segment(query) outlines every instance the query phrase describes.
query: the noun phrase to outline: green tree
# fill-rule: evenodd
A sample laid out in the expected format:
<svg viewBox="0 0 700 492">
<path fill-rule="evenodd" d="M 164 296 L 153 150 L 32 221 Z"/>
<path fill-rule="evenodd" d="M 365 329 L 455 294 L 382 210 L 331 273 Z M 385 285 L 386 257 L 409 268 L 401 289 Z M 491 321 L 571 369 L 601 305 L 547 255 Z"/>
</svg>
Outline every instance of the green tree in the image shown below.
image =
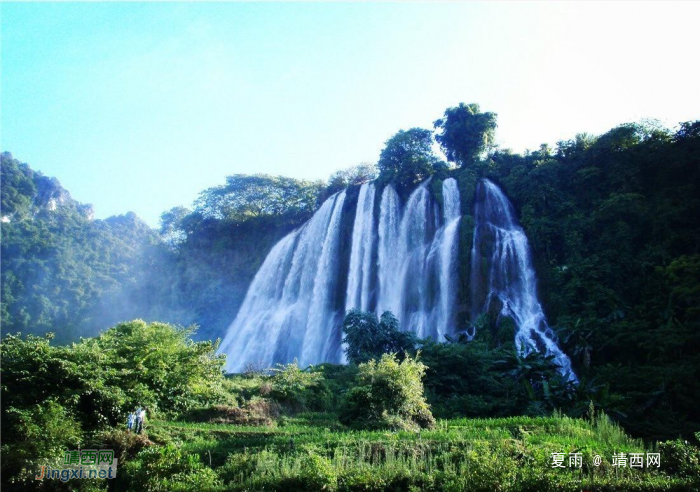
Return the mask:
<svg viewBox="0 0 700 492">
<path fill-rule="evenodd" d="M 2 185 L 0 188 L 2 216 L 12 220 L 14 215 L 25 215 L 29 212 L 32 202 L 32 198 L 36 193 L 36 186 L 33 179 L 33 173 L 26 164 L 20 162 L 14 159 L 9 152 L 3 152 L 1 160 L 1 174 L 0 181 Z"/>
<path fill-rule="evenodd" d="M 193 342 L 192 337 L 195 332 L 195 327 L 184 328 L 158 322 L 150 323 L 140 320 L 135 320 L 114 326 L 95 339 L 86 339 L 76 347 L 99 351 L 107 355 L 104 363 L 115 370 L 109 376 L 110 384 L 119 387 L 128 394 L 130 405 L 143 404 L 164 412 L 180 412 L 196 405 L 213 402 L 222 397 L 223 367 L 225 356 L 216 354 L 217 343 L 209 341 Z"/>
<path fill-rule="evenodd" d="M 300 368 L 296 360 L 294 362 L 284 365 L 278 364 L 272 371 L 273 375 L 271 379 L 271 396 L 279 402 L 290 407 L 297 409 L 305 409 L 314 402 L 311 401 L 314 395 L 313 390 L 318 387 L 323 378 L 323 374 L 319 372 L 313 372 L 312 367 L 304 369 Z"/>
<path fill-rule="evenodd" d="M 379 321 L 375 313 L 353 309 L 347 313 L 343 323 L 344 342 L 346 346 L 345 352 L 349 360 L 353 363 L 358 364 L 387 353 L 401 354 L 415 350 L 416 338 L 412 333 L 400 331 L 398 319 L 389 311 L 383 313 Z"/>
<path fill-rule="evenodd" d="M 161 214 L 160 221 L 160 236 L 171 248 L 175 248 L 185 241 L 187 236 L 183 223 L 186 217 L 191 214 L 191 210 L 185 207 L 180 206 L 172 208 L 168 211 Z"/>
<path fill-rule="evenodd" d="M 399 189 L 407 189 L 429 177 L 435 170 L 435 166 L 440 166 L 440 160 L 432 151 L 433 136 L 430 130 L 419 128 L 413 128 L 405 131 L 401 130 L 385 142 L 385 146 L 381 153 L 377 165 L 382 181 L 394 181 Z"/>
<path fill-rule="evenodd" d="M 362 163 L 352 167 L 334 172 L 329 178 L 326 193 L 331 194 L 352 185 L 359 185 L 377 178 L 378 174 L 378 170 L 376 165 L 372 163 Z"/>
<path fill-rule="evenodd" d="M 497 124 L 497 117 L 496 113 L 486 112 L 482 113 L 478 104 L 467 104 L 461 103 L 457 106 L 446 109 L 443 118 L 434 121 L 434 128 L 439 131 L 435 137 L 450 162 L 454 162 L 463 167 L 476 161 L 483 153 L 494 145 L 495 131 Z"/>
<path fill-rule="evenodd" d="M 373 360 L 359 365 L 357 384 L 348 392 L 343 413 L 341 415 L 341 421 L 346 424 L 360 427 L 414 430 L 433 427 L 435 422 L 424 395 L 423 379 L 426 369 L 424 364 L 410 357 L 406 357 L 403 361 L 399 361 L 395 354 L 385 354 L 377 361 Z"/>
<path fill-rule="evenodd" d="M 226 185 L 210 188 L 201 193 L 195 204 L 195 212 L 200 214 L 205 218 L 210 218 L 240 221 L 253 217 L 282 215 L 291 212 L 302 212 L 314 209 L 323 183 L 317 182 L 313 183 L 280 176 L 272 176 L 264 174 L 248 175 L 239 174 L 226 177 Z"/>
</svg>

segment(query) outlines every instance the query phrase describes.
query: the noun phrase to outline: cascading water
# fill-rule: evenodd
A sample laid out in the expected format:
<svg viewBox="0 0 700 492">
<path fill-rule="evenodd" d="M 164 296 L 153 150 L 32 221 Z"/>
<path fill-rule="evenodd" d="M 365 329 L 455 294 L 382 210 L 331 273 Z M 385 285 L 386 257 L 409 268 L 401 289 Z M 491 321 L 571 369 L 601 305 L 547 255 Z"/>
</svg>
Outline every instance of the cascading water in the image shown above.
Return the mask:
<svg viewBox="0 0 700 492">
<path fill-rule="evenodd" d="M 396 315 L 404 329 L 413 331 L 420 337 L 432 337 L 443 342 L 445 335 L 454 331 L 454 307 L 456 296 L 455 277 L 457 250 L 457 234 L 460 216 L 460 202 L 456 179 L 450 178 L 443 181 L 443 218 L 441 227 L 436 207 L 427 188 L 428 181 L 421 184 L 409 197 L 403 215 L 401 215 L 398 196 L 392 186 L 387 186 L 384 190 L 380 207 L 378 268 L 379 292 L 376 313 L 380 314 L 388 310 Z"/>
<path fill-rule="evenodd" d="M 332 309 L 335 304 L 333 287 L 338 277 L 338 243 L 340 219 L 345 199 L 345 191 L 329 198 L 305 225 L 285 237 L 273 247 L 251 284 L 239 312 L 223 340 L 219 350 L 229 355 L 226 368 L 232 372 L 241 372 L 249 363 L 267 368 L 277 362 L 285 362 L 301 356 L 300 363 L 307 364 L 323 361 L 336 362 L 341 361 L 340 332 L 333 325 L 339 314 Z"/>
<path fill-rule="evenodd" d="M 398 280 L 395 284 L 396 292 L 392 294 L 393 305 L 391 311 L 396 314 L 402 327 L 413 331 L 420 337 L 428 336 L 429 325 L 428 294 L 429 274 L 431 273 L 426 267 L 428 249 L 430 245 L 429 238 L 430 226 L 429 219 L 434 216 L 430 212 L 431 204 L 430 195 L 427 189 L 427 182 L 423 182 L 411 195 L 406 205 L 399 229 L 399 236 L 398 247 L 396 251 L 398 267 Z"/>
<path fill-rule="evenodd" d="M 437 341 L 442 341 L 445 335 L 454 330 L 454 307 L 456 299 L 456 273 L 457 245 L 457 235 L 460 219 L 460 198 L 456 180 L 452 177 L 443 181 L 442 191 L 443 195 L 443 205 L 444 225 L 441 231 L 442 240 L 438 242 L 439 250 L 440 296 L 439 312 L 437 320 Z"/>
<path fill-rule="evenodd" d="M 338 354 L 332 352 L 333 340 L 328 336 L 334 332 L 334 328 L 338 323 L 331 296 L 335 289 L 337 281 L 338 248 L 340 231 L 340 221 L 346 193 L 342 192 L 336 200 L 327 233 L 324 241 L 313 289 L 313 297 L 309 313 L 309 320 L 302 347 L 302 353 L 299 363 L 303 366 L 327 360 L 333 360 Z"/>
<path fill-rule="evenodd" d="M 381 194 L 379 217 L 375 219 L 376 184 L 364 183 L 359 191 L 353 224 L 349 256 L 341 257 L 342 226 L 346 196 L 345 191 L 329 197 L 307 223 L 278 242 L 268 255 L 250 286 L 241 308 L 224 339 L 220 351 L 228 354 L 227 370 L 238 373 L 249 364 L 265 367 L 298 359 L 302 366 L 324 362 L 344 362 L 341 327 L 344 311 L 355 308 L 380 313 L 391 310 L 399 319 L 402 329 L 443 342 L 445 336 L 456 332 L 458 233 L 461 220 L 461 205 L 456 179 L 448 178 L 442 182 L 442 215 L 425 182 L 412 192 L 402 210 L 400 198 L 391 185 L 385 186 Z M 536 292 L 536 280 L 527 239 L 517 221 L 511 204 L 498 187 L 487 179 L 478 183 L 474 213 L 476 222 L 472 244 L 470 290 L 473 322 L 482 313 L 489 311 L 514 319 L 517 330 L 515 341 L 520 352 L 542 351 L 554 357 L 562 372 L 575 382 L 569 359 L 558 347 L 548 326 Z M 339 279 L 347 264 L 347 284 L 344 298 L 339 294 Z"/>
<path fill-rule="evenodd" d="M 398 314 L 401 290 L 398 285 L 396 274 L 398 270 L 399 260 L 397 253 L 399 241 L 399 230 L 401 219 L 400 201 L 397 193 L 391 185 L 387 185 L 384 189 L 380 205 L 380 213 L 378 231 L 379 240 L 378 249 L 378 280 L 379 292 L 376 311 L 379 316 L 386 310 Z"/>
<path fill-rule="evenodd" d="M 537 295 L 535 272 L 531 260 L 531 253 L 526 235 L 517 222 L 512 205 L 497 185 L 488 180 L 481 180 L 476 191 L 475 218 L 476 222 L 471 255 L 471 295 L 473 320 L 481 314 L 492 309 L 498 311 L 499 316 L 512 318 L 516 326 L 515 344 L 519 351 L 526 354 L 536 350 L 554 357 L 554 361 L 560 368 L 560 372 L 571 380 L 576 381 L 569 358 L 560 350 L 548 325 Z"/>
<path fill-rule="evenodd" d="M 375 234 L 373 211 L 374 211 L 375 187 L 373 183 L 365 183 L 360 188 L 352 236 L 352 242 L 346 299 L 346 311 L 355 308 L 365 311 L 370 311 L 373 249 Z"/>
</svg>

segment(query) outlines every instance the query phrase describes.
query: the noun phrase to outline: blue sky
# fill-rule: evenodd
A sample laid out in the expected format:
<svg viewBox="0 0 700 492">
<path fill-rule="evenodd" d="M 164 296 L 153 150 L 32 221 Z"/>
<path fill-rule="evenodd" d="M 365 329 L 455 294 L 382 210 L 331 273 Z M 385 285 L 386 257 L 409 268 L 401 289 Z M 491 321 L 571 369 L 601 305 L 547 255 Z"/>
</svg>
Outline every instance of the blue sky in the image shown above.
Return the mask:
<svg viewBox="0 0 700 492">
<path fill-rule="evenodd" d="M 226 174 L 263 172 L 309 179 L 325 179 L 333 171 L 362 162 L 376 160 L 385 140 L 398 130 L 418 126 L 430 128 L 446 107 L 470 101 L 499 114 L 498 143 L 518 151 L 572 137 L 579 132 L 601 133 L 620 123 L 656 117 L 669 126 L 700 117 L 700 74 L 696 34 L 700 2 L 478 3 L 411 3 L 249 3 L 84 3 L 2 4 L 1 147 L 49 176 L 56 176 L 78 201 L 94 204 L 98 219 L 132 210 L 155 227 L 160 213 L 176 205 L 189 206 L 202 189 L 223 183 Z"/>
</svg>

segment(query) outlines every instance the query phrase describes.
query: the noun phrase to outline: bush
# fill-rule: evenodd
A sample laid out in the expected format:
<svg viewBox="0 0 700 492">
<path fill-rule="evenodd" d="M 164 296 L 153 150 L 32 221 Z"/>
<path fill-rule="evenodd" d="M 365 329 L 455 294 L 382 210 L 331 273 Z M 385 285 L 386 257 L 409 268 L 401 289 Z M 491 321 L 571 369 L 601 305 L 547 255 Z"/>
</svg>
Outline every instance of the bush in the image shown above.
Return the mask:
<svg viewBox="0 0 700 492">
<path fill-rule="evenodd" d="M 37 460 L 59 460 L 66 449 L 76 449 L 82 443 L 83 431 L 88 437 L 123 422 L 126 412 L 138 405 L 148 407 L 150 413 L 175 413 L 195 406 L 225 400 L 222 369 L 224 359 L 216 354 L 216 345 L 210 342 L 193 342 L 190 338 L 195 329 L 136 320 L 118 325 L 95 338 L 85 339 L 70 346 L 51 346 L 51 336 L 5 336 L 0 345 L 2 361 L 2 398 L 3 482 L 16 479 L 26 467 L 33 467 Z M 126 443 L 125 449 L 132 447 Z"/>
<path fill-rule="evenodd" d="M 143 434 L 139 434 L 114 429 L 100 434 L 96 440 L 100 443 L 96 447 L 103 449 L 110 449 L 114 450 L 115 456 L 119 461 L 119 463 L 123 463 L 128 459 L 132 459 L 140 452 L 146 448 L 155 444 Z"/>
<path fill-rule="evenodd" d="M 323 375 L 317 372 L 313 372 L 309 369 L 301 369 L 296 360 L 294 362 L 286 365 L 279 364 L 276 368 L 272 369 L 273 375 L 269 392 L 270 396 L 282 404 L 293 410 L 300 411 L 306 409 L 310 404 L 314 395 L 313 389 L 319 386 L 320 381 L 323 379 Z"/>
<path fill-rule="evenodd" d="M 414 430 L 434 427 L 435 421 L 425 399 L 422 380 L 427 367 L 420 362 L 407 356 L 403 361 L 399 362 L 394 354 L 384 354 L 378 362 L 372 360 L 359 366 L 358 384 L 350 390 L 346 398 L 345 408 L 341 416 L 341 421 L 346 424 L 360 427 Z"/>
<path fill-rule="evenodd" d="M 126 482 L 126 489 L 151 492 L 189 491 L 210 489 L 221 484 L 220 479 L 214 471 L 202 463 L 198 455 L 182 453 L 182 449 L 170 444 L 163 447 L 154 447 L 148 448 L 138 454 L 136 460 L 127 462 L 123 474 L 118 476 L 121 483 Z"/>
<path fill-rule="evenodd" d="M 338 479 L 337 473 L 333 465 L 327 458 L 316 453 L 310 450 L 302 463 L 302 471 L 301 475 L 309 490 L 333 490 L 337 487 Z"/>
<path fill-rule="evenodd" d="M 416 343 L 416 338 L 412 333 L 400 331 L 398 319 L 389 311 L 383 313 L 379 321 L 375 313 L 352 309 L 346 316 L 343 322 L 344 343 L 348 345 L 345 350 L 349 361 L 356 364 L 366 362 L 371 359 L 380 357 L 386 353 L 395 353 L 400 354 L 413 351 Z"/>
<path fill-rule="evenodd" d="M 3 420 L 2 473 L 4 482 L 27 481 L 31 482 L 40 465 L 46 464 L 53 466 L 67 449 L 77 449 L 82 443 L 83 435 L 79 423 L 72 419 L 66 409 L 54 400 L 49 400 L 43 405 L 34 405 L 28 409 L 6 408 Z"/>
<path fill-rule="evenodd" d="M 226 356 L 216 355 L 217 345 L 211 341 L 195 342 L 191 339 L 195 332 L 195 327 L 184 328 L 164 323 L 147 323 L 142 320 L 135 320 L 114 326 L 95 339 L 85 339 L 81 344 L 100 350 L 106 355 L 104 363 L 114 370 L 108 375 L 109 382 L 125 391 L 128 396 L 128 406 L 146 405 L 149 409 L 169 413 L 179 412 L 224 398 L 223 389 L 223 366 Z"/>
<path fill-rule="evenodd" d="M 662 470 L 671 475 L 676 475 L 682 477 L 700 477 L 700 449 L 682 440 L 678 439 L 676 440 L 663 442 L 659 444 L 659 451 L 661 455 L 661 466 Z"/>
</svg>

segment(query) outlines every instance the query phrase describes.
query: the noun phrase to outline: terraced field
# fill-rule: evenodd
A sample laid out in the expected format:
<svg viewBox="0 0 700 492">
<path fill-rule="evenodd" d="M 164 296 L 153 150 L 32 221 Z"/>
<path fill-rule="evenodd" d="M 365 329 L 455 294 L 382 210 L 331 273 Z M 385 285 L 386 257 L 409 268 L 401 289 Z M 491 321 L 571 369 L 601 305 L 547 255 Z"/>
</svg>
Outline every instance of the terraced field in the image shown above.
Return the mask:
<svg viewBox="0 0 700 492">
<path fill-rule="evenodd" d="M 217 478 L 203 488 L 213 490 L 527 490 L 697 490 L 700 484 L 697 477 L 673 473 L 668 463 L 646 468 L 646 454 L 658 451 L 628 436 L 604 416 L 592 422 L 555 415 L 541 418 L 521 417 L 498 419 L 463 419 L 438 421 L 437 428 L 416 433 L 350 430 L 339 424 L 334 414 L 303 413 L 293 417 L 282 417 L 273 425 L 261 427 L 179 421 L 154 421 L 148 429 L 150 439 L 161 446 L 159 450 L 177 450 L 178 456 L 197 461 L 198 465 L 215 473 Z M 630 453 L 643 453 L 643 468 L 630 468 Z M 613 454 L 626 453 L 627 467 L 613 466 Z M 553 453 L 563 453 L 563 467 L 553 467 Z M 569 457 L 580 452 L 581 466 L 569 466 Z"/>
</svg>

